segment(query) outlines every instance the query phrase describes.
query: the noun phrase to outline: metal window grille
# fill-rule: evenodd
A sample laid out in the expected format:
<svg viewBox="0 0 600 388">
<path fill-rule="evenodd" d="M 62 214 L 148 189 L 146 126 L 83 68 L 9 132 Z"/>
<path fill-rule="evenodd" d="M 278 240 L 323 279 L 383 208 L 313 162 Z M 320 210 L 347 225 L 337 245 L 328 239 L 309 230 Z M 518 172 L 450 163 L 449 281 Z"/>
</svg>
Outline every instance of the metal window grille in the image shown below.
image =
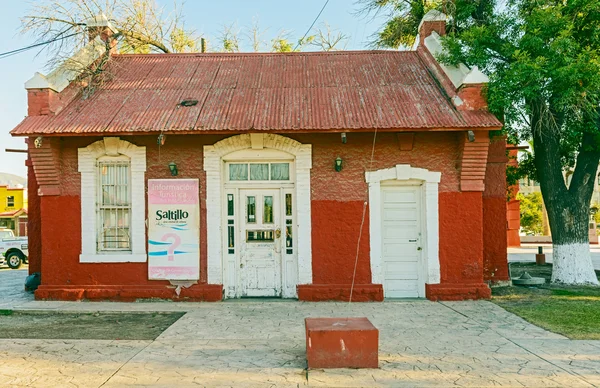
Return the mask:
<svg viewBox="0 0 600 388">
<path fill-rule="evenodd" d="M 130 161 L 98 162 L 98 185 L 97 212 L 98 230 L 97 251 L 131 251 L 130 222 L 131 218 Z"/>
</svg>

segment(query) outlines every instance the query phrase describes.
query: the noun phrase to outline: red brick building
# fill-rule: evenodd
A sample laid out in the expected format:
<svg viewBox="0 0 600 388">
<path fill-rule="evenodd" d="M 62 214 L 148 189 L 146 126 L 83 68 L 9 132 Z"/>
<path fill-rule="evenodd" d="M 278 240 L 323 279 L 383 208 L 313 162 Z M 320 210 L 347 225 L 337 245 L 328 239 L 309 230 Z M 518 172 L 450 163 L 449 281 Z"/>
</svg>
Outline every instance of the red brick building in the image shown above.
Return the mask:
<svg viewBox="0 0 600 388">
<path fill-rule="evenodd" d="M 125 300 L 153 297 L 183 300 L 217 300 L 249 296 L 265 296 L 314 300 L 346 300 L 365 301 L 401 297 L 426 297 L 433 300 L 490 297 L 487 281 L 507 280 L 506 238 L 505 140 L 492 135 L 502 124 L 487 111 L 483 90 L 487 78 L 475 68 L 445 66 L 435 60 L 445 28 L 443 14 L 428 14 L 423 22 L 418 47 L 412 51 L 379 51 L 312 53 L 111 55 L 105 81 L 89 96 L 79 82 L 60 68 L 46 77 L 39 74 L 27 83 L 30 114 L 11 134 L 28 138 L 30 247 L 30 271 L 41 271 L 42 284 L 35 294 L 38 299 L 102 299 Z M 184 281 L 150 280 L 149 264 L 154 248 L 148 234 L 149 179 L 198 179 L 199 217 L 198 276 Z M 111 208 L 105 201 L 106 192 L 121 199 Z"/>
</svg>

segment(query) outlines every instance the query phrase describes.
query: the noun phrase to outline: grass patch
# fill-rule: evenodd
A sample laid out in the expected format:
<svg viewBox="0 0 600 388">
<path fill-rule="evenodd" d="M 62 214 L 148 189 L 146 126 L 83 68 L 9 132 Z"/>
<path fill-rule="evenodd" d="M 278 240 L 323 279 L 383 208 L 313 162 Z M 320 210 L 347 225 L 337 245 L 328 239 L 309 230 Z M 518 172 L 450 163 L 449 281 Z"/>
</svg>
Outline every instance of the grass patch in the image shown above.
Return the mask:
<svg viewBox="0 0 600 388">
<path fill-rule="evenodd" d="M 543 277 L 547 279 L 547 283 L 539 288 L 531 287 L 502 287 L 493 289 L 492 302 L 536 325 L 548 330 L 565 336 L 572 339 L 600 340 L 600 288 L 596 287 L 566 286 L 548 284 L 552 271 L 552 265 L 537 266 L 533 263 L 512 263 L 511 268 L 512 277 L 518 277 L 525 271 L 536 277 Z"/>
<path fill-rule="evenodd" d="M 82 339 L 105 340 L 154 340 L 165 330 L 185 314 L 181 312 L 167 313 L 95 313 L 85 314 L 63 313 L 42 313 L 12 312 L 8 315 L 0 314 L 0 338 L 29 339 Z"/>
</svg>

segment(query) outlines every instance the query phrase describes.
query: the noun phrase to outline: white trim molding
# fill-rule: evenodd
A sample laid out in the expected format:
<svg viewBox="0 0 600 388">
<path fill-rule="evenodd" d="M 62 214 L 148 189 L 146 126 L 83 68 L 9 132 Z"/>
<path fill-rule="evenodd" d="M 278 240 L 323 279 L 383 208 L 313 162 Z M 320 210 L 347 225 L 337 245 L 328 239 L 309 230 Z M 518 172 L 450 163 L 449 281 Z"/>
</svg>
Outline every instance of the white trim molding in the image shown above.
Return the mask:
<svg viewBox="0 0 600 388">
<path fill-rule="evenodd" d="M 400 164 L 394 167 L 366 173 L 366 180 L 369 186 L 370 245 L 370 254 L 372 278 L 372 284 L 383 284 L 382 251 L 382 243 L 381 239 L 382 227 L 381 222 L 382 218 L 381 209 L 381 183 L 386 181 L 411 183 L 422 186 L 422 198 L 424 221 L 422 229 L 425 234 L 425 245 L 423 251 L 426 279 L 426 284 L 440 284 L 439 243 L 439 222 L 438 199 L 438 188 L 442 173 Z"/>
<path fill-rule="evenodd" d="M 312 284 L 311 205 L 310 172 L 312 165 L 312 148 L 310 144 L 303 144 L 287 137 L 273 134 L 243 134 L 229 137 L 209 146 L 204 146 L 204 168 L 206 172 L 207 244 L 208 262 L 207 279 L 209 284 L 224 284 L 223 263 L 222 223 L 223 179 L 224 158 L 229 154 L 240 150 L 272 149 L 286 152 L 295 158 L 297 223 L 298 233 L 297 239 L 298 253 L 298 284 Z"/>
<path fill-rule="evenodd" d="M 80 262 L 85 263 L 146 262 L 147 258 L 146 252 L 145 223 L 145 192 L 146 148 L 132 144 L 117 137 L 106 137 L 86 147 L 78 149 L 78 170 L 81 174 L 81 224 L 82 244 Z M 128 157 L 131 163 L 131 252 L 107 253 L 97 253 L 97 224 L 96 220 L 97 180 L 97 159 L 104 157 L 118 157 L 121 156 Z"/>
</svg>

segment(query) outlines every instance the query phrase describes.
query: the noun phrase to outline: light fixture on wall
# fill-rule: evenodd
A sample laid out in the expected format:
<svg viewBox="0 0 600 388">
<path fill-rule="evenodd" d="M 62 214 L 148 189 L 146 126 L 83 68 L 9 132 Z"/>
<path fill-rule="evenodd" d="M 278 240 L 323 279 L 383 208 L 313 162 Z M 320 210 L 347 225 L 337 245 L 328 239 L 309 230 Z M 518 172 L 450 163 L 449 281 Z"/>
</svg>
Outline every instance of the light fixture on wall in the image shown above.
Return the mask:
<svg viewBox="0 0 600 388">
<path fill-rule="evenodd" d="M 166 134 L 165 136 L 162 132 L 158 137 L 157 140 L 157 144 L 160 146 L 164 145 L 166 141 Z"/>
<path fill-rule="evenodd" d="M 342 132 L 341 135 L 341 140 L 343 144 L 346 144 L 347 142 L 347 136 L 345 132 Z"/>
<path fill-rule="evenodd" d="M 474 131 L 470 130 L 468 131 L 467 132 L 468 141 L 470 142 L 474 142 L 475 140 L 475 136 Z"/>
<path fill-rule="evenodd" d="M 342 170 L 343 166 L 343 161 L 341 157 L 337 157 L 335 160 L 335 162 L 334 167 L 336 172 L 340 172 Z"/>
<path fill-rule="evenodd" d="M 170 162 L 168 166 L 172 176 L 176 176 L 178 175 L 178 171 L 177 166 L 175 162 Z"/>
</svg>

